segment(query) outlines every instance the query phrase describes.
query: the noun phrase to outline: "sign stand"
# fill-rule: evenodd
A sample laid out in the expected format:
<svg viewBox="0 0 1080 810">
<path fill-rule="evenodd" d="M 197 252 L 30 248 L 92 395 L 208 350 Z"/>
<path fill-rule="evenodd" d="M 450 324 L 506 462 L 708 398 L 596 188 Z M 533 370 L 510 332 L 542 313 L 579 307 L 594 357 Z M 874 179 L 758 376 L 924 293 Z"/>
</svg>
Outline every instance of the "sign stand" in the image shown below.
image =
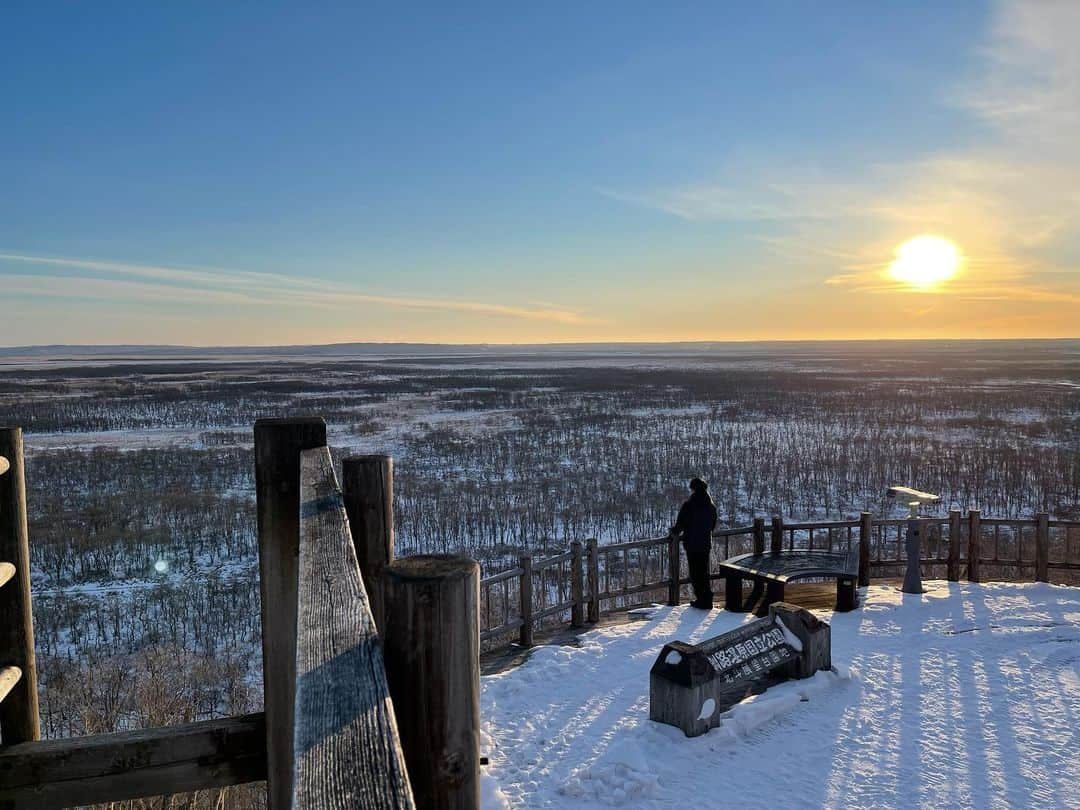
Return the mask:
<svg viewBox="0 0 1080 810">
<path fill-rule="evenodd" d="M 831 669 L 831 631 L 829 625 L 802 608 L 778 601 L 770 606 L 768 616 L 696 645 L 675 641 L 664 645 L 650 672 L 650 719 L 679 727 L 688 737 L 698 736 L 719 725 L 721 715 L 746 697 L 763 692 L 770 686 L 794 678 L 808 678 L 821 669 Z"/>
<path fill-rule="evenodd" d="M 921 504 L 934 503 L 940 500 L 940 496 L 923 492 L 907 487 L 894 486 L 889 488 L 887 495 L 891 498 L 902 497 L 906 499 L 909 510 L 905 543 L 905 551 L 907 563 L 902 593 L 921 594 L 925 592 L 922 586 L 920 560 L 924 521 L 919 519 L 918 510 Z"/>
</svg>

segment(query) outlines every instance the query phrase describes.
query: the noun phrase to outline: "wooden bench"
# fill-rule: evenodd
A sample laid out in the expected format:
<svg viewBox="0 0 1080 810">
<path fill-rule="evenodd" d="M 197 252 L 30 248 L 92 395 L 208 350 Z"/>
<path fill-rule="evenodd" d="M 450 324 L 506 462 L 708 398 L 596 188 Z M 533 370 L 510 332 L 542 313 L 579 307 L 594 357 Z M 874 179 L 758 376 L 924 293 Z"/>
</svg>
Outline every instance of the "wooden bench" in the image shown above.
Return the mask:
<svg viewBox="0 0 1080 810">
<path fill-rule="evenodd" d="M 784 600 L 785 583 L 798 579 L 837 578 L 836 610 L 841 613 L 858 608 L 857 578 L 859 557 L 857 548 L 847 552 L 807 551 L 792 550 L 741 555 L 724 561 L 719 569 L 725 580 L 725 609 L 735 612 L 748 612 L 759 598 L 764 585 L 767 599 L 761 609 Z M 749 600 L 743 602 L 742 583 L 744 579 L 753 580 L 754 588 Z"/>
</svg>

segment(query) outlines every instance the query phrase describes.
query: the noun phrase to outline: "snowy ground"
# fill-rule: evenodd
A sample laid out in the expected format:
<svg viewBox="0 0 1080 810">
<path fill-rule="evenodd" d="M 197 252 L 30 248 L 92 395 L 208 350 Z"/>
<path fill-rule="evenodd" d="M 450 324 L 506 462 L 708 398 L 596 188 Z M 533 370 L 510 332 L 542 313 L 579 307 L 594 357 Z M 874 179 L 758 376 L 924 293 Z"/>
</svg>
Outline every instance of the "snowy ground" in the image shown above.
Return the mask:
<svg viewBox="0 0 1080 810">
<path fill-rule="evenodd" d="M 674 638 L 692 642 L 729 630 L 750 618 L 717 610 L 707 613 L 683 607 L 658 609 L 649 621 L 609 627 L 583 635 L 580 648 L 542 647 L 520 668 L 483 678 L 484 747 L 492 762 L 485 770 L 485 807 L 722 807 L 733 803 L 750 807 L 1080 807 L 1080 589 L 1032 584 L 931 583 L 923 596 L 905 596 L 892 587 L 871 586 L 859 611 L 822 616 L 832 624 L 834 673 L 819 673 L 814 679 L 783 684 L 734 708 L 721 726 L 692 740 L 677 729 L 648 721 L 648 672 L 663 643 Z"/>
</svg>

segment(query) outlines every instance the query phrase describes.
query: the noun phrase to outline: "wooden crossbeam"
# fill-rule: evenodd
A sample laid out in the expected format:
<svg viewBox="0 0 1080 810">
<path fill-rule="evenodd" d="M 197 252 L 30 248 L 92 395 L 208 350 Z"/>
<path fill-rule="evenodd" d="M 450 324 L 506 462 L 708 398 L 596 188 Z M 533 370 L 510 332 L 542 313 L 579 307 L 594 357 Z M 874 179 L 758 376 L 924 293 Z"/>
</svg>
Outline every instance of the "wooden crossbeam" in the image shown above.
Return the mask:
<svg viewBox="0 0 1080 810">
<path fill-rule="evenodd" d="M 170 727 L 64 739 L 18 743 L 0 748 L 0 807 L 41 810 L 207 789 L 258 781 L 266 779 L 266 735 L 263 713 L 258 713 Z"/>
</svg>

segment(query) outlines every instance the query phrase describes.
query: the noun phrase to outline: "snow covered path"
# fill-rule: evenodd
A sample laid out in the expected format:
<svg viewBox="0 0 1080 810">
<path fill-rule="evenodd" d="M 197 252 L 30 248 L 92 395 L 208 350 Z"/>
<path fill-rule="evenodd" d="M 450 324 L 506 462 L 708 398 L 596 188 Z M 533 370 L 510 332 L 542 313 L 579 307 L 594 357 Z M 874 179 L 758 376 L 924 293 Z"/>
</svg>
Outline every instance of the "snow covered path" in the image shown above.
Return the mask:
<svg viewBox="0 0 1080 810">
<path fill-rule="evenodd" d="M 785 683 L 733 709 L 720 728 L 690 740 L 677 729 L 648 721 L 648 671 L 663 643 L 676 638 L 693 643 L 753 619 L 716 609 L 708 614 L 688 608 L 660 608 L 649 621 L 613 626 L 583 635 L 581 648 L 542 647 L 520 668 L 483 678 L 484 752 L 492 758 L 485 781 L 485 807 L 720 807 L 735 802 L 761 807 L 1080 807 L 1080 589 L 1031 584 L 929 583 L 923 596 L 905 596 L 892 587 L 871 586 L 861 609 L 847 614 L 819 614 L 832 624 L 834 673 L 820 673 L 811 680 Z"/>
</svg>

